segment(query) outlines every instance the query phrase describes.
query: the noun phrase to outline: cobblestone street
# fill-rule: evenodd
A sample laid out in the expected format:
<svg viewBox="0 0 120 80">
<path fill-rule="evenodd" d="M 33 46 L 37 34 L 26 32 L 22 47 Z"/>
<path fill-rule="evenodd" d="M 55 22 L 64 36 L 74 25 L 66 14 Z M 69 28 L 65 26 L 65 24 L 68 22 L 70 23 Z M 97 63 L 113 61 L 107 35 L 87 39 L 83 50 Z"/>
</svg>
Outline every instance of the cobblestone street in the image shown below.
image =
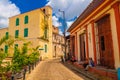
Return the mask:
<svg viewBox="0 0 120 80">
<path fill-rule="evenodd" d="M 84 77 L 80 76 L 77 75 L 67 68 L 62 64 L 61 64 L 59 59 L 53 59 L 55 60 L 51 60 L 41 61 L 37 66 L 32 72 L 30 72 L 32 73 L 27 76 L 27 80 L 90 80 Z"/>
</svg>

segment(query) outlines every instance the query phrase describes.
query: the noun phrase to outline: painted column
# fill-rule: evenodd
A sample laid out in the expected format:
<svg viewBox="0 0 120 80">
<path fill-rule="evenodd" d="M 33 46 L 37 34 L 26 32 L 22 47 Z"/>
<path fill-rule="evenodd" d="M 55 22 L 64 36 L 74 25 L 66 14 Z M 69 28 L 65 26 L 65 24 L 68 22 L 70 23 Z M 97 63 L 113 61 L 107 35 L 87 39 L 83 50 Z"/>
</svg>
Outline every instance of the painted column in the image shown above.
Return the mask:
<svg viewBox="0 0 120 80">
<path fill-rule="evenodd" d="M 77 35 L 77 31 L 75 34 L 75 55 L 77 61 L 78 59 L 78 44 Z"/>
<path fill-rule="evenodd" d="M 94 20 L 92 20 L 91 23 L 92 27 L 91 25 L 92 29 L 92 34 L 93 46 L 94 57 L 94 61 L 96 65 L 97 63 L 96 52 L 96 48 L 95 37 L 95 33 L 94 29 L 95 31 L 94 26 Z"/>
<path fill-rule="evenodd" d="M 88 33 L 87 26 L 85 26 L 86 30 L 86 48 L 87 60 L 89 57 L 88 46 Z"/>
<path fill-rule="evenodd" d="M 120 2 L 119 1 L 114 4 L 112 6 L 114 10 L 116 22 L 117 35 L 118 39 L 119 52 L 119 62 L 120 60 L 120 11 L 119 6 Z"/>
</svg>

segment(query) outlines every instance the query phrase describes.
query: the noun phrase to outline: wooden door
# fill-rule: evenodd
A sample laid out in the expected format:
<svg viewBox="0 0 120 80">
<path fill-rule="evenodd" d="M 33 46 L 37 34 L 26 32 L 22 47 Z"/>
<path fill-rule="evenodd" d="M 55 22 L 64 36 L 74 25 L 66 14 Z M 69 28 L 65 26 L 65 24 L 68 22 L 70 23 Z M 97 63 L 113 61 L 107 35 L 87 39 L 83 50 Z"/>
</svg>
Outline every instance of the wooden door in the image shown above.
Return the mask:
<svg viewBox="0 0 120 80">
<path fill-rule="evenodd" d="M 109 15 L 106 15 L 106 16 L 97 21 L 98 30 L 99 44 L 100 58 L 100 62 L 102 66 L 109 68 L 114 68 L 114 61 L 113 48 L 113 44 L 111 31 L 110 20 Z"/>
<path fill-rule="evenodd" d="M 75 36 L 72 36 L 71 39 L 71 55 L 74 56 L 75 56 Z"/>
<path fill-rule="evenodd" d="M 79 38 L 80 38 L 80 59 L 81 61 L 85 61 L 86 59 L 86 58 L 85 45 L 85 40 L 84 36 L 86 35 L 82 34 L 81 34 Z"/>
</svg>

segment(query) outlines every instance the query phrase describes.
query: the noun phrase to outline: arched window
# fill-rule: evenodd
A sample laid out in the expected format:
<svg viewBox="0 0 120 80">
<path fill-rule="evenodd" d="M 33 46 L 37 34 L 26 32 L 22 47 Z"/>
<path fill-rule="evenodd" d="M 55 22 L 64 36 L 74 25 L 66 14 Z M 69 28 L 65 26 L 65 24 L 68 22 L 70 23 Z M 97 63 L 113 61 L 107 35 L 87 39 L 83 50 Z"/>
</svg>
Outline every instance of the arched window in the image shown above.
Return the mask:
<svg viewBox="0 0 120 80">
<path fill-rule="evenodd" d="M 19 18 L 17 18 L 16 21 L 16 26 L 20 25 L 19 24 Z"/>
<path fill-rule="evenodd" d="M 24 24 L 27 24 L 28 22 L 28 16 L 25 16 L 24 20 Z"/>
</svg>

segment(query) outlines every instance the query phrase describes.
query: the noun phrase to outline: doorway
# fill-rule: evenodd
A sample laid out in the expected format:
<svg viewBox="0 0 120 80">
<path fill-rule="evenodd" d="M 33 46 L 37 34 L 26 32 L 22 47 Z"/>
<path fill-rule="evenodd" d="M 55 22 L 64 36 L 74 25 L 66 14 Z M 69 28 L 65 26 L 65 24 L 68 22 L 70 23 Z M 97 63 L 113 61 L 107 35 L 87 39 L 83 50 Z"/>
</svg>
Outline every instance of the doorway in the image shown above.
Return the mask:
<svg viewBox="0 0 120 80">
<path fill-rule="evenodd" d="M 99 46 L 100 60 L 100 65 L 108 68 L 114 68 L 114 62 L 113 47 L 112 35 L 111 30 L 110 19 L 110 15 L 107 15 L 97 21 L 96 24 L 97 22 L 98 32 Z"/>
<path fill-rule="evenodd" d="M 85 34 L 83 33 L 84 34 L 80 34 L 79 38 L 80 44 L 80 61 L 85 61 L 86 60 L 86 56 L 85 45 Z"/>
</svg>

